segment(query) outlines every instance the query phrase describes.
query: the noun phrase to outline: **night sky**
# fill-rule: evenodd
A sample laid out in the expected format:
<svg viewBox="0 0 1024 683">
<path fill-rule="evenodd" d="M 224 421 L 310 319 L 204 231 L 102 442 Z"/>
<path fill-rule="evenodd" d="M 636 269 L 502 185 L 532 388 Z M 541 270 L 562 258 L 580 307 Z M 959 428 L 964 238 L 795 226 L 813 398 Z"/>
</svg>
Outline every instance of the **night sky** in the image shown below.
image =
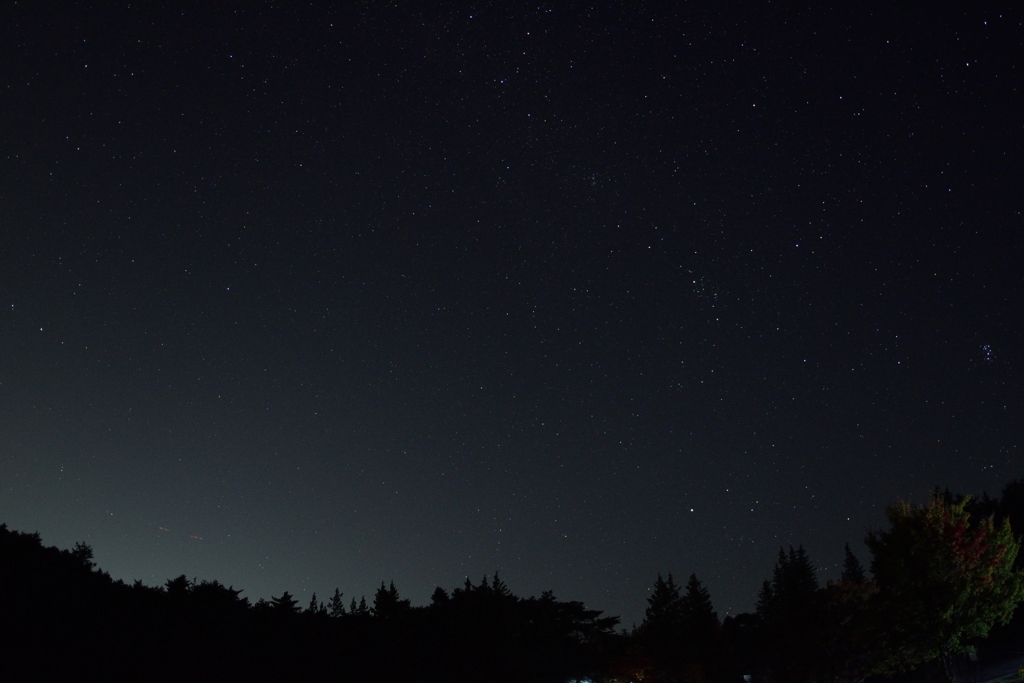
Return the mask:
<svg viewBox="0 0 1024 683">
<path fill-rule="evenodd" d="M 291 591 L 303 603 L 341 588 L 347 601 L 391 580 L 412 603 L 495 571 L 521 596 L 547 591 L 638 623 L 656 573 L 699 574 L 722 616 L 750 609 L 781 545 L 803 544 L 825 580 L 837 577 L 845 541 L 868 561 L 861 539 L 896 499 L 924 500 L 934 485 L 992 495 L 1024 472 L 1024 145 L 1024 30 L 1021 7 L 846 9 L 710 8 L 654 3 L 433 6 L 264 2 L 96 5 L 5 2 L 0 26 L 0 521 L 64 548 L 83 540 L 112 577 L 158 585 L 179 574 L 231 583 L 252 600 Z"/>
</svg>

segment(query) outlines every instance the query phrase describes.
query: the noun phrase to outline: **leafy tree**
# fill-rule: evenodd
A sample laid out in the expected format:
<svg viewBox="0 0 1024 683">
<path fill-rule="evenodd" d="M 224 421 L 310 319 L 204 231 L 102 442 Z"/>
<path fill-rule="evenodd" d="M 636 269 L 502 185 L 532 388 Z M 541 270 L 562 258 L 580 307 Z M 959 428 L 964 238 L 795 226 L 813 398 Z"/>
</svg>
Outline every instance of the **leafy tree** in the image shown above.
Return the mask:
<svg viewBox="0 0 1024 683">
<path fill-rule="evenodd" d="M 886 508 L 890 529 L 868 533 L 866 542 L 873 555 L 872 568 L 878 590 L 872 601 L 873 648 L 879 655 L 872 668 L 875 673 L 886 674 L 909 670 L 945 655 L 970 650 L 970 639 L 985 637 L 993 625 L 1006 623 L 1024 596 L 1024 575 L 1013 567 L 1019 548 L 1007 519 L 997 526 L 990 516 L 972 526 L 967 508 L 969 497 L 955 503 L 940 495 L 932 495 L 928 504 L 919 507 L 903 502 Z"/>
<path fill-rule="evenodd" d="M 869 628 L 871 600 L 877 592 L 877 585 L 872 581 L 858 582 L 845 578 L 836 582 L 831 582 L 821 591 L 817 623 L 819 627 L 817 646 L 820 650 L 818 678 L 836 681 L 862 681 L 872 670 L 872 647 Z"/>
<path fill-rule="evenodd" d="M 1024 531 L 1024 479 L 1017 479 L 1006 485 L 1001 495 L 997 517 L 997 521 L 1008 520 L 1012 529 L 1016 531 L 1018 539 Z M 1024 554 L 1018 553 L 1015 567 L 1024 571 Z"/>
</svg>

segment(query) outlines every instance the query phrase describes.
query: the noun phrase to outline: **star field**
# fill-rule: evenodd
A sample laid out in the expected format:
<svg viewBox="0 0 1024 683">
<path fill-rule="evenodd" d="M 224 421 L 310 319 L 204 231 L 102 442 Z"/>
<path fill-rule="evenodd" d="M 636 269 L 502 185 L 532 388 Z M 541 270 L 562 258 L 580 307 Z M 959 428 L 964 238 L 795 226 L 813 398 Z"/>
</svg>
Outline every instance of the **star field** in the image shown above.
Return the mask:
<svg viewBox="0 0 1024 683">
<path fill-rule="evenodd" d="M 825 579 L 837 577 L 845 541 L 864 556 L 861 538 L 896 498 L 922 499 L 934 485 L 992 494 L 1021 472 L 1022 155 L 1019 9 L 737 10 L 576 5 L 334 8 L 253 3 L 182 8 L 44 5 L 0 10 L 0 520 L 63 547 L 85 540 L 111 576 L 157 584 L 182 573 L 241 586 L 247 596 L 367 594 L 389 579 L 418 605 L 434 590 L 497 571 L 517 594 L 554 593 L 638 622 L 656 573 L 699 574 L 722 615 L 750 609 L 780 545 L 804 544 Z"/>
</svg>

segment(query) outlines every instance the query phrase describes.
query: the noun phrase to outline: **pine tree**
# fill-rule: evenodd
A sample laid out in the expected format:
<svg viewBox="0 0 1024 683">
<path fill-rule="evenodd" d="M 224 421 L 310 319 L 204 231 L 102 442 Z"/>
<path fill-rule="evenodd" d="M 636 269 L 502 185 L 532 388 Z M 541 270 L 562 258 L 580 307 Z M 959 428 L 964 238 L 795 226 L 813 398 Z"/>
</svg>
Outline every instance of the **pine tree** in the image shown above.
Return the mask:
<svg viewBox="0 0 1024 683">
<path fill-rule="evenodd" d="M 448 603 L 449 599 L 450 599 L 448 593 L 441 586 L 437 586 L 432 594 L 431 599 L 432 605 L 437 606 Z"/>
<path fill-rule="evenodd" d="M 674 582 L 671 572 L 665 581 L 659 572 L 651 596 L 647 599 L 648 605 L 645 612 L 644 623 L 648 630 L 660 632 L 677 630 L 681 624 L 682 612 L 681 600 L 678 586 Z"/>
<path fill-rule="evenodd" d="M 353 597 L 350 613 L 354 615 L 362 616 L 366 616 L 370 615 L 370 610 L 367 604 L 364 596 L 362 596 L 358 605 L 357 606 Z"/>
<path fill-rule="evenodd" d="M 866 581 L 865 573 L 861 564 L 857 558 L 852 552 L 848 543 L 845 546 L 845 552 L 844 567 L 841 578 L 845 582 L 855 584 L 864 584 Z"/>
<path fill-rule="evenodd" d="M 337 618 L 342 616 L 346 613 L 344 604 L 342 598 L 342 594 L 337 587 L 331 599 L 329 605 L 329 616 Z"/>
<path fill-rule="evenodd" d="M 82 542 L 77 542 L 72 551 L 66 551 L 74 560 L 78 564 L 91 570 L 97 565 L 93 560 L 94 556 L 92 548 L 88 545 Z"/>
<path fill-rule="evenodd" d="M 401 599 L 398 591 L 393 580 L 387 588 L 383 582 L 375 594 L 373 612 L 375 616 L 386 619 L 395 617 L 406 611 L 410 608 L 410 601 Z"/>
<path fill-rule="evenodd" d="M 174 579 L 169 579 L 165 584 L 167 594 L 176 600 L 180 600 L 188 596 L 194 584 L 188 580 L 186 575 L 182 574 Z"/>
<path fill-rule="evenodd" d="M 650 596 L 647 600 L 648 604 L 643 621 L 638 632 L 639 641 L 645 654 L 652 660 L 665 675 L 677 668 L 682 654 L 684 637 L 683 628 L 683 608 L 679 590 L 670 572 L 666 581 L 659 573 Z"/>
<path fill-rule="evenodd" d="M 717 629 L 720 625 L 708 591 L 702 584 L 695 574 L 691 574 L 684 594 L 680 600 L 681 619 L 686 631 L 693 635 Z"/>
<path fill-rule="evenodd" d="M 775 597 L 772 587 L 772 582 L 768 580 L 764 580 L 758 594 L 756 606 L 756 615 L 763 620 L 768 619 L 774 607 L 774 601 Z"/>
<path fill-rule="evenodd" d="M 758 613 L 764 627 L 760 635 L 760 646 L 773 678 L 782 681 L 805 681 L 814 679 L 819 665 L 820 645 L 823 636 L 819 626 L 816 596 L 818 585 L 814 569 L 803 547 L 794 548 L 790 546 L 788 553 L 781 547 L 770 584 L 766 581 L 761 590 L 758 601 Z"/>
<path fill-rule="evenodd" d="M 787 599 L 797 602 L 802 602 L 815 593 L 819 587 L 815 571 L 802 545 L 795 550 L 790 546 L 786 575 L 785 586 L 783 592 Z"/>
<path fill-rule="evenodd" d="M 271 604 L 272 608 L 282 613 L 293 614 L 299 612 L 298 601 L 286 591 L 279 597 L 271 597 Z"/>
<path fill-rule="evenodd" d="M 815 571 L 802 545 L 795 549 L 790 545 L 788 554 L 780 547 L 777 563 L 774 568 L 771 582 L 765 581 L 758 596 L 757 613 L 763 618 L 778 616 L 780 612 L 798 608 L 809 600 L 819 588 Z"/>
<path fill-rule="evenodd" d="M 684 593 L 680 601 L 682 617 L 682 653 L 688 670 L 693 674 L 692 678 L 703 680 L 715 677 L 710 674 L 719 664 L 721 626 L 711 600 L 709 592 L 702 584 L 695 574 L 691 574 Z"/>
<path fill-rule="evenodd" d="M 492 592 L 498 596 L 507 597 L 511 595 L 511 591 L 509 590 L 504 582 L 500 580 L 498 571 L 496 571 L 493 577 L 491 588 Z"/>
<path fill-rule="evenodd" d="M 789 561 L 784 549 L 780 546 L 777 562 L 773 569 L 772 584 L 772 593 L 774 601 L 779 602 L 787 592 L 785 588 L 788 583 L 788 571 Z"/>
</svg>

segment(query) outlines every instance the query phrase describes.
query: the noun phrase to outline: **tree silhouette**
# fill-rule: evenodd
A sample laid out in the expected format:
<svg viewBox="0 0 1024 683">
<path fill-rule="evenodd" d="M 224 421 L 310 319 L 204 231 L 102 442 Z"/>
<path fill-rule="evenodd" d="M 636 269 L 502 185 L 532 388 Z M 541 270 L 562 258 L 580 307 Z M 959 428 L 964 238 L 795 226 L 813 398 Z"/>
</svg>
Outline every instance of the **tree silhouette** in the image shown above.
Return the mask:
<svg viewBox="0 0 1024 683">
<path fill-rule="evenodd" d="M 95 567 L 94 556 L 92 548 L 88 545 L 81 542 L 77 542 L 71 551 L 68 551 L 71 558 L 78 564 L 83 567 L 91 570 Z"/>
<path fill-rule="evenodd" d="M 376 592 L 374 599 L 373 614 L 377 617 L 383 619 L 392 619 L 406 614 L 410 608 L 410 600 L 400 598 L 399 593 L 392 580 L 387 588 L 383 582 Z"/>
<path fill-rule="evenodd" d="M 1007 520 L 1019 539 L 1024 532 L 1024 479 L 1018 479 L 1007 484 L 1004 488 L 1000 499 L 996 522 L 1000 524 L 1003 520 Z M 1024 553 L 1018 553 L 1015 567 L 1024 571 Z"/>
<path fill-rule="evenodd" d="M 853 553 L 848 543 L 844 545 L 845 550 L 844 567 L 841 577 L 844 582 L 855 584 L 864 584 L 866 580 L 865 572 L 859 560 Z"/>
<path fill-rule="evenodd" d="M 720 625 L 717 614 L 714 610 L 710 595 L 695 574 L 691 574 L 686 587 L 686 591 L 679 601 L 682 622 L 685 630 L 693 634 L 716 630 Z"/>
<path fill-rule="evenodd" d="M 702 584 L 695 574 L 691 574 L 684 593 L 680 601 L 682 622 L 683 652 L 686 662 L 684 666 L 690 680 L 706 678 L 720 668 L 721 644 L 721 625 L 712 603 L 709 592 Z"/>
<path fill-rule="evenodd" d="M 794 548 L 790 546 L 788 553 L 781 547 L 770 584 L 766 581 L 763 585 L 758 600 L 758 612 L 762 625 L 759 649 L 773 677 L 782 683 L 807 681 L 814 677 L 820 665 L 820 653 L 826 634 L 822 627 L 819 605 L 815 599 L 818 586 L 814 569 L 803 547 Z"/>
<path fill-rule="evenodd" d="M 326 616 L 328 615 L 328 607 L 321 601 L 318 602 L 315 591 L 311 597 L 310 602 L 305 611 L 305 613 L 313 615 Z"/>
<path fill-rule="evenodd" d="M 650 596 L 647 600 L 648 605 L 645 611 L 645 617 L 641 627 L 652 633 L 673 633 L 679 630 L 682 620 L 682 606 L 679 588 L 675 583 L 671 572 L 665 581 L 659 572 Z"/>
<path fill-rule="evenodd" d="M 342 599 L 343 593 L 341 593 L 337 587 L 329 603 L 328 612 L 331 617 L 338 618 L 343 617 L 346 613 L 345 607 Z"/>
<path fill-rule="evenodd" d="M 448 593 L 441 586 L 437 586 L 431 596 L 431 606 L 440 606 L 445 604 L 450 600 Z"/>
<path fill-rule="evenodd" d="M 665 580 L 659 572 L 647 602 L 645 617 L 637 632 L 639 644 L 650 669 L 644 676 L 651 675 L 673 676 L 673 673 L 682 667 L 684 656 L 684 608 L 679 588 L 670 572 Z"/>
<path fill-rule="evenodd" d="M 298 601 L 288 592 L 284 591 L 280 597 L 272 597 L 270 603 L 271 609 L 279 613 L 286 614 L 296 614 L 300 612 L 298 605 Z"/>
<path fill-rule="evenodd" d="M 817 673 L 819 678 L 837 681 L 861 681 L 870 674 L 873 665 L 869 630 L 871 600 L 878 591 L 874 581 L 856 580 L 865 578 L 858 562 L 852 569 L 849 564 L 840 581 L 830 582 L 820 594 L 817 615 L 818 639 L 814 642 L 820 653 Z"/>
<path fill-rule="evenodd" d="M 890 528 L 869 534 L 867 544 L 873 555 L 871 579 L 847 545 L 842 578 L 818 590 L 815 570 L 803 547 L 781 549 L 771 575 L 758 592 L 757 615 L 737 615 L 720 626 L 709 593 L 695 574 L 681 588 L 671 575 L 658 575 L 648 595 L 643 623 L 631 634 L 613 632 L 618 620 L 576 602 L 559 601 L 550 590 L 531 598 L 518 598 L 497 574 L 448 590 L 436 586 L 428 606 L 413 608 L 391 581 L 376 590 L 371 611 L 364 597 L 346 610 L 339 588 L 326 605 L 313 595 L 304 611 L 290 593 L 252 604 L 231 586 L 181 575 L 156 588 L 116 581 L 95 567 L 91 548 L 81 543 L 66 551 L 43 546 L 38 534 L 13 533 L 0 523 L 0 643 L 0 680 L 57 680 L 79 676 L 115 680 L 130 670 L 139 680 L 342 680 L 549 681 L 578 680 L 733 681 L 742 673 L 764 675 L 779 683 L 859 681 L 872 674 L 890 674 L 970 647 L 995 624 L 1004 623 L 1024 594 L 1024 577 L 1014 567 L 1019 554 L 1011 523 L 1024 485 L 1015 481 L 998 501 L 937 494 L 926 507 L 899 504 L 888 509 Z M 989 517 L 970 513 L 990 509 Z"/>
<path fill-rule="evenodd" d="M 358 604 L 358 606 L 353 596 L 350 606 L 350 614 L 357 616 L 366 616 L 370 615 L 370 610 L 366 603 L 365 596 L 362 596 Z"/>
<path fill-rule="evenodd" d="M 761 587 L 759 591 L 755 608 L 755 612 L 760 619 L 767 620 L 774 603 L 774 594 L 771 581 L 766 579 L 762 583 Z"/>
<path fill-rule="evenodd" d="M 818 588 L 816 573 L 802 545 L 795 550 L 790 546 L 787 558 L 780 547 L 780 563 L 777 567 L 776 574 L 779 579 L 773 586 L 776 598 L 787 604 L 795 605 L 803 602 L 813 595 Z"/>
<path fill-rule="evenodd" d="M 167 580 L 165 586 L 168 595 L 176 599 L 181 600 L 187 597 L 191 590 L 192 586 L 192 582 L 187 579 L 186 575 L 183 574 L 175 578 Z"/>
<path fill-rule="evenodd" d="M 235 612 L 248 608 L 248 599 L 240 597 L 242 591 L 222 584 L 216 580 L 203 580 L 197 583 L 188 581 L 186 591 L 189 599 L 202 609 L 224 613 Z M 183 576 L 174 581 L 178 582 L 185 577 Z"/>
</svg>

